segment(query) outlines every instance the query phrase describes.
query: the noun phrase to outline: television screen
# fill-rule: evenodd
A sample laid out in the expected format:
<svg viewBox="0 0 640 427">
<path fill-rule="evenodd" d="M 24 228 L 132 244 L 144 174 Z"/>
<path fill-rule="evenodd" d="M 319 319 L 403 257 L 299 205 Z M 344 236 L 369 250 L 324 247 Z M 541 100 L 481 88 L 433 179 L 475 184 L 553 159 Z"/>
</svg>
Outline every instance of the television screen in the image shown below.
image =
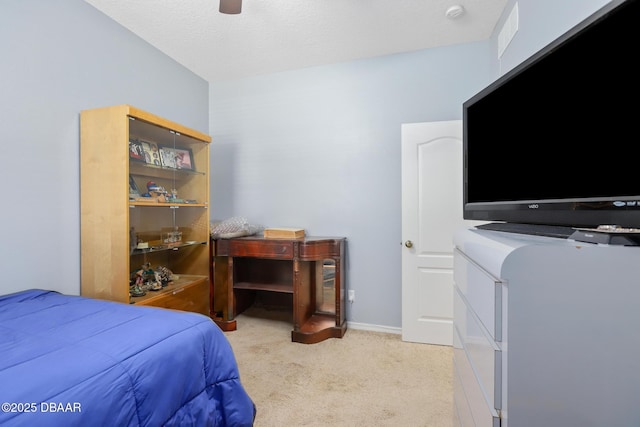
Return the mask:
<svg viewBox="0 0 640 427">
<path fill-rule="evenodd" d="M 464 172 L 464 219 L 581 227 L 596 227 L 604 224 L 640 228 L 640 181 L 636 176 L 640 154 L 639 86 L 640 70 L 637 59 L 640 43 L 640 0 L 613 1 L 493 83 L 463 104 Z"/>
</svg>

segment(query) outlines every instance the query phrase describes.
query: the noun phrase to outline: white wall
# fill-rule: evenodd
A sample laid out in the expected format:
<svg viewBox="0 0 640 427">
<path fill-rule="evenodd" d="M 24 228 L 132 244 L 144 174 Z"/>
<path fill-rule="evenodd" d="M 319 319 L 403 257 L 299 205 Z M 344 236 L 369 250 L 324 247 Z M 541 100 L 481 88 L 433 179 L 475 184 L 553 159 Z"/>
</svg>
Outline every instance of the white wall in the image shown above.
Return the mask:
<svg viewBox="0 0 640 427">
<path fill-rule="evenodd" d="M 79 116 L 80 110 L 127 103 L 207 133 L 208 129 L 208 100 L 207 83 L 122 27 L 82 0 L 2 0 L 0 10 L 0 111 L 3 135 L 0 141 L 4 155 L 0 176 L 4 192 L 1 213 L 2 241 L 0 294 L 31 288 L 45 288 L 71 294 L 80 293 Z"/>
</svg>

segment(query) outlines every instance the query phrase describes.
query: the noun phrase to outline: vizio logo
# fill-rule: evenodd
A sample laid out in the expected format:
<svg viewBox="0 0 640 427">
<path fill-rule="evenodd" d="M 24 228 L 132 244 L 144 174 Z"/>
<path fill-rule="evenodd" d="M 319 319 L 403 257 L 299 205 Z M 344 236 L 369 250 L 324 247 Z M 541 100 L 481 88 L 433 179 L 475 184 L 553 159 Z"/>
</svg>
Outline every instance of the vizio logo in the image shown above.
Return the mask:
<svg viewBox="0 0 640 427">
<path fill-rule="evenodd" d="M 529 204 L 528 207 L 530 209 L 538 209 L 539 207 L 539 205 L 537 204 Z"/>
</svg>

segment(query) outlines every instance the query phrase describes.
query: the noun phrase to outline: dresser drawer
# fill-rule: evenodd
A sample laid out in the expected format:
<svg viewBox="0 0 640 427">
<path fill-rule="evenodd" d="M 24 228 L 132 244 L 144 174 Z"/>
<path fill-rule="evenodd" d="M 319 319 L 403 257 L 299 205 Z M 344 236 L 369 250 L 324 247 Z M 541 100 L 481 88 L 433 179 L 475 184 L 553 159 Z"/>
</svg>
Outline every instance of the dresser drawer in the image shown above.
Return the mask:
<svg viewBox="0 0 640 427">
<path fill-rule="evenodd" d="M 489 332 L 494 340 L 499 342 L 502 341 L 502 282 L 494 277 L 490 274 L 468 259 L 464 254 L 457 249 L 454 249 L 454 283 L 478 317 L 480 321 Z"/>
<path fill-rule="evenodd" d="M 209 279 L 204 275 L 203 277 L 185 286 L 179 286 L 174 288 L 168 287 L 156 296 L 137 303 L 135 305 L 143 305 L 195 312 L 208 316 L 210 315 L 209 304 Z"/>
<path fill-rule="evenodd" d="M 454 372 L 456 372 L 459 378 L 461 389 L 453 396 L 456 400 L 456 407 L 460 406 L 464 412 L 464 402 L 458 400 L 461 396 L 465 396 L 468 407 L 473 419 L 475 423 L 470 425 L 477 427 L 500 427 L 500 419 L 497 410 L 489 405 L 482 388 L 477 379 L 464 349 L 460 347 L 461 340 L 454 326 Z"/>
<path fill-rule="evenodd" d="M 459 347 L 463 349 L 472 366 L 479 383 L 486 394 L 490 404 L 497 409 L 501 408 L 502 397 L 501 393 L 502 353 L 495 342 L 489 337 L 488 333 L 473 314 L 457 290 L 454 293 L 454 328 L 460 341 Z"/>
<path fill-rule="evenodd" d="M 474 427 L 475 425 L 472 412 L 464 390 L 464 384 L 457 368 L 454 363 L 453 371 L 454 408 L 453 425 L 455 427 L 461 426 L 462 427 Z M 454 342 L 453 344 L 455 349 L 461 350 L 461 343 L 456 339 L 455 332 L 454 334 Z"/>
<path fill-rule="evenodd" d="M 230 240 L 229 245 L 229 251 L 228 255 L 232 257 L 248 257 L 272 259 L 294 259 L 294 242 L 288 241 L 280 241 L 276 240 L 272 241 L 260 240 L 262 241 L 242 240 Z"/>
</svg>

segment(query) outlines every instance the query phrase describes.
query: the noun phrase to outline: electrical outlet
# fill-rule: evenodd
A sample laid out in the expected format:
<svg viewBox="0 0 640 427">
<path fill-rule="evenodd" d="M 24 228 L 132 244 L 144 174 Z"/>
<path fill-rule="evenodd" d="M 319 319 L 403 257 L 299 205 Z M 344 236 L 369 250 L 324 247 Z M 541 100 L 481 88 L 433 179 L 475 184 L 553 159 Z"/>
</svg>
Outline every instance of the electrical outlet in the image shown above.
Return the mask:
<svg viewBox="0 0 640 427">
<path fill-rule="evenodd" d="M 348 290 L 348 300 L 349 302 L 353 303 L 355 299 L 355 290 Z"/>
</svg>

